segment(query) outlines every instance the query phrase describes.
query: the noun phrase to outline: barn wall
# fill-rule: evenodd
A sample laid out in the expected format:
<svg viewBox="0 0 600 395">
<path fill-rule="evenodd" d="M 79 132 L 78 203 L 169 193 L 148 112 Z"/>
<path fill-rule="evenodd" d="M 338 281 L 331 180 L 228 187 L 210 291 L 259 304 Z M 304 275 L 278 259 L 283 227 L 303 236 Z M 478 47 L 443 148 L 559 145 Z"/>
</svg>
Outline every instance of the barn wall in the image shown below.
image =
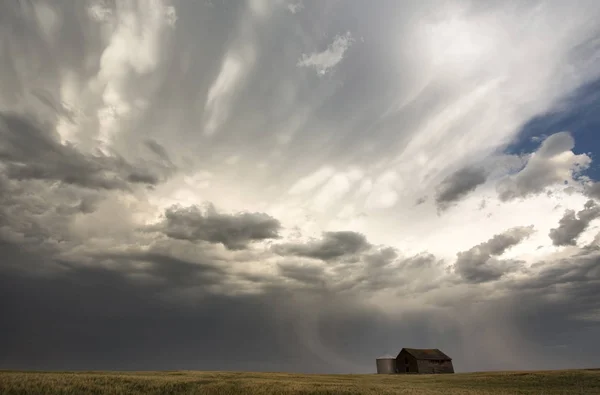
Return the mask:
<svg viewBox="0 0 600 395">
<path fill-rule="evenodd" d="M 451 361 L 422 360 L 417 361 L 418 367 L 418 372 L 424 374 L 450 373 L 454 373 L 453 365 Z"/>
<path fill-rule="evenodd" d="M 443 362 L 440 367 L 440 373 L 454 373 L 454 370 L 452 361 L 443 361 Z"/>
<path fill-rule="evenodd" d="M 397 373 L 403 374 L 410 373 L 432 374 L 443 373 L 454 373 L 453 365 L 451 360 L 446 361 L 430 360 L 419 360 L 404 350 L 402 350 L 396 358 L 396 365 Z M 406 370 L 407 365 L 406 360 L 408 360 L 408 373 Z"/>
<path fill-rule="evenodd" d="M 409 372 L 407 373 L 418 373 L 418 363 L 419 361 L 411 355 L 409 354 L 408 358 L 409 364 Z"/>
<path fill-rule="evenodd" d="M 404 351 L 402 351 L 396 359 L 396 364 L 397 372 L 401 374 L 412 373 L 418 373 L 418 361 L 411 355 Z M 409 371 L 406 371 L 406 359 L 408 359 L 408 363 Z"/>
</svg>

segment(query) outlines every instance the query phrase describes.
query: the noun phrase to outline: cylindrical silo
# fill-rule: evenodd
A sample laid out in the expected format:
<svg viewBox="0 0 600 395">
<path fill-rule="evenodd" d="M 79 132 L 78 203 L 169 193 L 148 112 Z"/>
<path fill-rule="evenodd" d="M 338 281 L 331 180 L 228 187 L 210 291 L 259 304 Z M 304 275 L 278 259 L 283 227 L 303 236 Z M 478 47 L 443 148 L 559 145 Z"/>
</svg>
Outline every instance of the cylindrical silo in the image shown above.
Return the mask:
<svg viewBox="0 0 600 395">
<path fill-rule="evenodd" d="M 380 357 L 376 359 L 377 374 L 396 374 L 396 359 L 392 356 L 386 355 Z"/>
</svg>

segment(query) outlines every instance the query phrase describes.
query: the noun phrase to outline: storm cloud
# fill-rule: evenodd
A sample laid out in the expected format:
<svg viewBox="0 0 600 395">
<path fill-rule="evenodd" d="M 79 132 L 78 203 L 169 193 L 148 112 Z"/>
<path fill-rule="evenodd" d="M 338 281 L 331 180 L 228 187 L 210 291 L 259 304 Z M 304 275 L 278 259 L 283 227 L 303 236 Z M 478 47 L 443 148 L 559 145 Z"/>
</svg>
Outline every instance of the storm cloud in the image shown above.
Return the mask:
<svg viewBox="0 0 600 395">
<path fill-rule="evenodd" d="M 381 1 L 375 5 L 356 0 L 343 2 L 251 1 L 40 1 L 0 2 L 0 350 L 0 369 L 61 369 L 181 369 L 365 373 L 374 372 L 374 358 L 408 347 L 440 348 L 454 359 L 456 371 L 577 368 L 598 365 L 600 320 L 599 271 L 598 199 L 594 136 L 553 124 L 531 136 L 524 131 L 532 119 L 575 106 L 574 91 L 600 80 L 598 36 L 599 4 L 595 1 L 479 5 L 468 1 Z M 589 112 L 578 114 L 577 125 L 585 125 Z"/>
<path fill-rule="evenodd" d="M 462 198 L 486 181 L 487 175 L 484 169 L 468 168 L 464 168 L 445 178 L 439 186 L 435 199 L 435 200 L 439 208 L 444 208 Z"/>
<path fill-rule="evenodd" d="M 469 282 L 484 282 L 496 280 L 500 278 L 505 274 L 518 269 L 519 261 L 500 259 L 496 258 L 501 255 L 510 248 L 518 244 L 533 233 L 533 226 L 529 227 L 518 227 L 512 228 L 500 234 L 495 235 L 491 239 L 472 248 L 467 251 L 457 253 L 455 268 L 456 273 Z"/>
<path fill-rule="evenodd" d="M 371 247 L 364 235 L 355 232 L 347 231 L 339 231 L 337 232 L 324 232 L 321 239 L 310 241 L 306 243 L 296 243 L 278 244 L 273 248 L 276 253 L 283 255 L 290 255 L 318 259 L 326 261 L 343 257 L 350 257 L 359 253 Z"/>
<path fill-rule="evenodd" d="M 157 185 L 161 180 L 160 175 L 152 173 L 150 169 L 141 167 L 137 168 L 129 163 L 122 157 L 105 155 L 101 153 L 87 155 L 77 150 L 74 146 L 62 144 L 58 141 L 58 136 L 53 129 L 53 125 L 44 125 L 32 119 L 9 113 L 0 113 L 0 140 L 2 144 L 0 150 L 0 157 L 6 168 L 6 173 L 10 179 L 25 180 L 31 179 L 61 182 L 86 188 L 105 189 L 130 189 L 130 184 L 140 184 Z"/>
<path fill-rule="evenodd" d="M 170 238 L 195 242 L 202 241 L 213 243 L 220 243 L 232 250 L 245 249 L 252 242 L 279 238 L 278 232 L 281 226 L 278 220 L 264 213 L 250 213 L 228 214 L 218 213 L 213 204 L 207 204 L 203 211 L 199 206 L 183 207 L 173 207 L 166 209 L 163 222 L 151 228 L 160 231 Z"/>
<path fill-rule="evenodd" d="M 600 207 L 592 200 L 587 201 L 582 210 L 576 213 L 572 210 L 567 210 L 562 218 L 560 219 L 558 228 L 551 229 L 549 236 L 552 240 L 553 244 L 557 246 L 571 245 L 575 245 L 577 239 L 586 229 L 592 221 L 600 216 Z"/>
</svg>

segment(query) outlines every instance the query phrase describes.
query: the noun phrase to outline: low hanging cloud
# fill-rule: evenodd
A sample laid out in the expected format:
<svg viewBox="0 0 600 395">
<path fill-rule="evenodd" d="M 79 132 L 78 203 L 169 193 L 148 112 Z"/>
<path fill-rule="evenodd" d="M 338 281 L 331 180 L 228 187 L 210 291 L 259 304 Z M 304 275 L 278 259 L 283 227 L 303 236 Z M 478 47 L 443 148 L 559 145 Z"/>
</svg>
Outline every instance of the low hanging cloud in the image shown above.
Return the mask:
<svg viewBox="0 0 600 395">
<path fill-rule="evenodd" d="M 487 174 L 484 169 L 468 167 L 460 170 L 452 174 L 442 181 L 438 187 L 435 199 L 438 208 L 443 209 L 465 197 L 469 193 L 475 190 L 477 187 L 485 182 L 487 178 Z"/>
<path fill-rule="evenodd" d="M 296 263 L 284 262 L 278 264 L 278 270 L 280 275 L 286 278 L 294 280 L 301 283 L 305 286 L 313 288 L 317 286 L 326 284 L 326 274 L 323 267 L 319 265 L 298 264 Z"/>
<path fill-rule="evenodd" d="M 186 240 L 193 242 L 204 241 L 215 244 L 220 243 L 230 250 L 240 250 L 248 248 L 250 243 L 260 241 L 279 238 L 280 222 L 276 219 L 264 213 L 248 213 L 228 214 L 218 213 L 212 204 L 208 204 L 202 209 L 197 206 L 184 207 L 176 206 L 166 209 L 163 221 L 150 227 L 151 230 L 158 231 L 173 239 Z"/>
<path fill-rule="evenodd" d="M 510 229 L 503 233 L 495 235 L 493 238 L 466 251 L 457 253 L 457 260 L 454 266 L 455 272 L 468 282 L 473 283 L 479 283 L 497 280 L 507 273 L 513 271 L 517 268 L 518 262 L 509 260 L 497 259 L 496 257 L 501 255 L 510 248 L 518 244 L 531 235 L 534 231 L 532 226 L 526 227 L 515 227 Z"/>
<path fill-rule="evenodd" d="M 149 251 L 131 251 L 120 253 L 104 253 L 95 255 L 97 259 L 109 260 L 118 264 L 123 274 L 134 275 L 141 275 L 146 278 L 165 283 L 172 287 L 207 287 L 221 284 L 225 281 L 226 271 L 207 258 L 201 255 L 194 256 L 193 259 L 179 256 L 171 251 L 164 251 L 154 245 Z M 144 264 L 144 270 L 139 269 L 139 263 Z"/>
<path fill-rule="evenodd" d="M 499 197 L 502 201 L 507 201 L 541 193 L 548 187 L 557 184 L 571 181 L 576 175 L 589 166 L 591 159 L 585 154 L 576 155 L 572 151 L 575 145 L 573 137 L 567 132 L 558 132 L 545 139 L 537 151 L 532 153 L 525 167 L 517 174 L 504 179 L 497 186 Z"/>
<path fill-rule="evenodd" d="M 443 281 L 444 269 L 444 262 L 426 251 L 412 256 L 404 256 L 396 249 L 389 247 L 380 247 L 363 254 L 362 259 L 363 268 L 357 276 L 358 290 L 369 292 L 377 292 L 389 289 L 394 289 L 398 295 L 407 295 L 414 292 L 423 293 L 438 286 Z"/>
<path fill-rule="evenodd" d="M 577 239 L 588 227 L 591 221 L 600 217 L 600 207 L 592 200 L 588 200 L 584 206 L 584 209 L 576 213 L 574 210 L 567 210 L 559 222 L 559 227 L 551 229 L 549 233 L 549 236 L 555 246 L 575 245 Z"/>
<path fill-rule="evenodd" d="M 288 255 L 318 259 L 325 261 L 333 260 L 344 257 L 351 257 L 372 247 L 363 234 L 350 231 L 339 231 L 337 232 L 324 232 L 321 239 L 312 241 L 305 243 L 285 243 L 274 246 L 272 250 L 281 255 Z"/>
<path fill-rule="evenodd" d="M 426 292 L 444 283 L 445 263 L 432 254 L 424 252 L 411 256 L 404 255 L 397 249 L 387 246 L 376 246 L 369 243 L 359 234 L 351 232 L 330 232 L 328 236 L 324 235 L 322 239 L 306 243 L 287 244 L 274 246 L 272 250 L 284 258 L 278 264 L 279 274 L 303 289 L 317 291 L 326 289 L 344 295 L 371 294 L 394 291 L 396 295 Z"/>
<path fill-rule="evenodd" d="M 308 55 L 304 53 L 296 65 L 299 67 L 314 68 L 319 75 L 325 75 L 341 62 L 345 53 L 352 44 L 354 40 L 350 32 L 343 35 L 336 35 L 333 42 L 322 52 L 314 52 Z"/>
</svg>

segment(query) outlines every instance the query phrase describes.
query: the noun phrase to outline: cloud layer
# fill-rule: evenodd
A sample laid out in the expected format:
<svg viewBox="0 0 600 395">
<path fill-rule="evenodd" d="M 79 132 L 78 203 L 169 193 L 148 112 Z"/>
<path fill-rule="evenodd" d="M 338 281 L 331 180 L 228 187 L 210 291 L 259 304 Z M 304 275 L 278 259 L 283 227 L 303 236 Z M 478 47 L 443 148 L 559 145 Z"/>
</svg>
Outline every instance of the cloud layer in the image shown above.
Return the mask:
<svg viewBox="0 0 600 395">
<path fill-rule="evenodd" d="M 520 132 L 541 114 L 557 114 L 581 101 L 580 88 L 598 82 L 600 6 L 594 1 L 522 3 L 492 2 L 483 6 L 460 1 L 436 3 L 383 1 L 374 7 L 363 2 L 250 1 L 237 3 L 158 1 L 149 2 L 12 2 L 0 5 L 0 263 L 0 369 L 216 369 L 359 373 L 374 372 L 374 358 L 408 347 L 438 347 L 454 358 L 456 371 L 591 367 L 598 364 L 600 319 L 599 181 L 594 173 L 597 148 L 585 136 L 551 124 L 524 143 Z"/>
</svg>

